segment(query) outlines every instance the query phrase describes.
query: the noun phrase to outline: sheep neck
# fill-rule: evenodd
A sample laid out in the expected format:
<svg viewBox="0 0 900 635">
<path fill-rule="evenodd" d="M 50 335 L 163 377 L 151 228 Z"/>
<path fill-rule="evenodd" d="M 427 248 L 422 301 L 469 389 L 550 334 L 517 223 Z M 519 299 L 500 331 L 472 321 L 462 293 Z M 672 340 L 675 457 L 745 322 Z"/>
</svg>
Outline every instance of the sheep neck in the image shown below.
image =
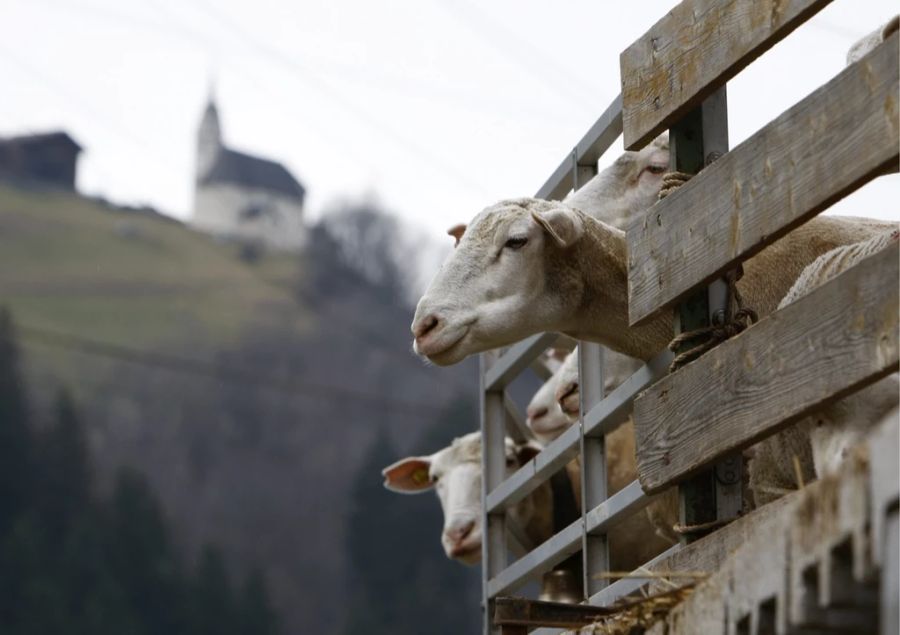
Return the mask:
<svg viewBox="0 0 900 635">
<path fill-rule="evenodd" d="M 637 327 L 629 327 L 625 235 L 622 231 L 583 215 L 584 233 L 578 241 L 570 247 L 566 260 L 569 267 L 575 267 L 573 274 L 579 281 L 580 293 L 569 296 L 578 298 L 577 306 L 569 307 L 572 318 L 561 330 L 568 335 L 585 340 L 598 342 L 620 353 L 646 361 L 651 359 L 664 348 L 671 339 L 673 326 L 671 313 L 667 312 L 644 325 Z"/>
</svg>

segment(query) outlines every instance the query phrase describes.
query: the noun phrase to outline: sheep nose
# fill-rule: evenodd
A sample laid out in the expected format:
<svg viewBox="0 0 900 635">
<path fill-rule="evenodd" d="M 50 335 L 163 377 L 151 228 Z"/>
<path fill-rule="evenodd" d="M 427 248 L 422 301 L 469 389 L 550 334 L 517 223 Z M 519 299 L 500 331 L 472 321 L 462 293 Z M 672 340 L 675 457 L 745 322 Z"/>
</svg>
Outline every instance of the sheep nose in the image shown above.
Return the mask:
<svg viewBox="0 0 900 635">
<path fill-rule="evenodd" d="M 430 314 L 413 324 L 412 332 L 415 338 L 420 339 L 437 328 L 440 323 L 440 320 L 436 314 Z"/>
<path fill-rule="evenodd" d="M 542 417 L 546 415 L 549 411 L 547 407 L 540 407 L 536 408 L 528 408 L 526 411 L 527 422 L 529 423 L 534 420 Z"/>
<path fill-rule="evenodd" d="M 454 544 L 459 544 L 465 540 L 473 530 L 475 523 L 473 519 L 462 523 L 458 523 L 446 528 L 444 532 L 447 538 Z"/>
</svg>

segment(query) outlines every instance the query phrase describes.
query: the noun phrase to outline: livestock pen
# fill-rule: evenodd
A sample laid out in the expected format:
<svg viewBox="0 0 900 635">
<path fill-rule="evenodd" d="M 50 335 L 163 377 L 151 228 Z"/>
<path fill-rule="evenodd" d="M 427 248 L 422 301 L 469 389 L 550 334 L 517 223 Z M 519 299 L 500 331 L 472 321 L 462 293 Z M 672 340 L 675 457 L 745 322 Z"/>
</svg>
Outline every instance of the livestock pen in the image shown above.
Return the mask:
<svg viewBox="0 0 900 635">
<path fill-rule="evenodd" d="M 898 170 L 898 33 L 889 34 L 881 44 L 735 148 L 728 145 L 726 81 L 829 3 L 825 0 L 684 0 L 620 55 L 622 91 L 535 195 L 558 200 L 596 175 L 598 158 L 623 134 L 625 149 L 639 149 L 661 132 L 670 130 L 671 171 L 694 176 L 648 211 L 626 231 L 629 316 L 632 327 L 674 310 L 678 332 L 710 333 L 704 327 L 718 327 L 720 337 L 671 367 L 673 353 L 663 352 L 609 394 L 603 395 L 603 347 L 580 341 L 581 419 L 509 478 L 505 478 L 504 436 L 523 439 L 529 431 L 505 389 L 560 337 L 552 333 L 533 336 L 504 350 L 481 354 L 483 462 L 483 595 L 486 633 L 554 633 L 595 623 L 620 599 L 640 589 L 651 594 L 686 581 L 653 578 L 647 571 L 710 574 L 666 614 L 660 614 L 652 633 L 897 632 L 900 485 L 897 418 L 877 427 L 837 475 L 819 480 L 749 513 L 745 513 L 743 450 L 825 406 L 898 370 L 898 252 L 896 243 L 738 334 L 734 287 L 743 262 L 872 179 Z M 651 495 L 678 486 L 684 539 L 636 572 L 609 583 L 608 528 L 648 506 Z M 539 546 L 524 544 L 520 530 L 508 523 L 504 512 L 578 457 L 581 462 L 581 517 Z M 579 551 L 582 559 L 584 603 L 570 606 L 508 597 Z M 632 415 L 635 425 L 638 480 L 607 497 L 604 436 Z"/>
</svg>

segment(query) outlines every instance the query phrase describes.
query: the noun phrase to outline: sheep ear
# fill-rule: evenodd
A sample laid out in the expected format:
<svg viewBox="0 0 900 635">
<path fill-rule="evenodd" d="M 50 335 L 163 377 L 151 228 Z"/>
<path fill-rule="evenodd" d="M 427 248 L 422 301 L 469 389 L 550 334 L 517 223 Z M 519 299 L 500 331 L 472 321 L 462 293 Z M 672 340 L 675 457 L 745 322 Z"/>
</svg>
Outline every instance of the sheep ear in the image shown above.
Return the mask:
<svg viewBox="0 0 900 635">
<path fill-rule="evenodd" d="M 882 40 L 888 39 L 892 34 L 900 29 L 900 16 L 895 16 L 886 24 L 885 24 L 882 30 Z"/>
<path fill-rule="evenodd" d="M 467 224 L 457 224 L 447 230 L 447 234 L 455 238 L 454 248 L 458 245 L 467 227 Z"/>
<path fill-rule="evenodd" d="M 583 225 L 581 219 L 574 210 L 559 205 L 545 211 L 532 211 L 532 217 L 556 242 L 560 247 L 567 248 L 576 242 L 581 236 L 583 232 Z"/>
<path fill-rule="evenodd" d="M 401 460 L 383 469 L 382 474 L 385 478 L 384 484 L 385 488 L 398 493 L 409 494 L 419 493 L 432 488 L 432 484 L 429 475 L 430 462 L 428 458 L 422 457 L 410 457 Z"/>
</svg>

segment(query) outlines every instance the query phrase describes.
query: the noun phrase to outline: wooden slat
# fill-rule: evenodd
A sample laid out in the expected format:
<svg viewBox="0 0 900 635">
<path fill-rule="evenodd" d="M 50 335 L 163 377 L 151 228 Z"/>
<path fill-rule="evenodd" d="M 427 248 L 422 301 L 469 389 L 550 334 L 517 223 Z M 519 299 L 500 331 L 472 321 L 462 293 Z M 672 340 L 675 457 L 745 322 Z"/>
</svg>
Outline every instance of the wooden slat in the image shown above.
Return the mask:
<svg viewBox="0 0 900 635">
<path fill-rule="evenodd" d="M 640 323 L 687 296 L 691 290 L 715 278 L 884 171 L 898 169 L 898 37 L 897 33 L 862 60 L 846 68 L 838 76 L 786 112 L 649 210 L 646 216 L 628 229 L 629 318 L 632 324 Z"/>
<path fill-rule="evenodd" d="M 723 85 L 756 58 L 829 3 L 829 0 L 684 0 L 620 55 L 622 86 L 624 142 L 627 149 L 639 149 L 715 90 Z"/>
<path fill-rule="evenodd" d="M 678 572 L 690 571 L 714 573 L 725 561 L 728 556 L 751 537 L 767 530 L 776 524 L 778 515 L 789 513 L 796 505 L 800 497 L 800 492 L 794 492 L 736 519 L 724 527 L 687 545 L 668 557 L 657 561 L 654 565 L 646 567 L 653 572 L 673 571 Z M 649 592 L 653 593 L 669 588 L 667 582 L 660 580 L 653 580 L 649 585 Z"/>
<path fill-rule="evenodd" d="M 737 337 L 722 344 L 694 362 L 657 382 L 635 400 L 635 423 L 638 471 L 641 484 L 648 493 L 655 493 L 722 456 L 745 447 L 814 411 L 822 406 L 879 379 L 898 368 L 898 278 L 898 250 L 896 241 L 796 302 L 772 314 Z"/>
<path fill-rule="evenodd" d="M 577 628 L 591 624 L 601 617 L 605 617 L 613 613 L 612 609 L 587 605 L 570 604 L 533 600 L 522 598 L 497 598 L 495 602 L 494 623 L 498 625 L 533 625 L 563 628 Z"/>
</svg>

